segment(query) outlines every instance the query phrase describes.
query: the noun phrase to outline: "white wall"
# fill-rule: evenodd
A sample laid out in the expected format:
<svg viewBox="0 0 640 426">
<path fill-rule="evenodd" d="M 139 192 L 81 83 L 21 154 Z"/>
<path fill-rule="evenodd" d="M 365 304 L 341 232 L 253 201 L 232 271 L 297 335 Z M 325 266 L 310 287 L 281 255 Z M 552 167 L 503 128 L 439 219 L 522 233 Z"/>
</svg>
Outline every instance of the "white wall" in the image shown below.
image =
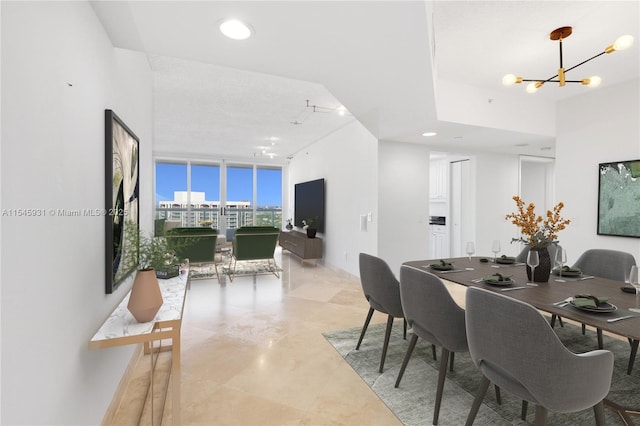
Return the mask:
<svg viewBox="0 0 640 426">
<path fill-rule="evenodd" d="M 100 424 L 134 348 L 128 347 L 88 351 L 88 341 L 128 290 L 129 285 L 122 285 L 113 295 L 106 295 L 104 289 L 104 217 L 57 217 L 48 213 L 49 209 L 74 209 L 103 208 L 104 201 L 104 108 L 113 109 L 141 139 L 141 219 L 151 230 L 152 79 L 147 61 L 142 55 L 113 48 L 88 2 L 2 2 L 2 171 L 2 209 L 44 209 L 46 215 L 37 217 L 2 216 L 2 336 L 2 424 Z"/>
<path fill-rule="evenodd" d="M 396 276 L 399 276 L 400 265 L 404 262 L 419 259 L 427 259 L 429 251 L 429 175 L 430 149 L 424 145 L 390 142 L 380 142 L 378 163 L 379 171 L 379 193 L 378 256 L 386 261 Z"/>
<path fill-rule="evenodd" d="M 505 219 L 505 215 L 516 210 L 516 204 L 512 199 L 513 195 L 518 195 L 518 184 L 519 162 L 518 156 L 492 153 L 478 153 L 472 158 L 476 161 L 472 162 L 472 175 L 475 176 L 476 217 L 476 256 L 492 256 L 491 245 L 493 240 L 498 239 L 501 243 L 502 254 L 515 255 L 519 253 L 522 248 L 518 243 L 511 244 L 511 239 L 519 236 L 518 228 Z M 538 212 L 539 215 L 545 212 Z"/>
<path fill-rule="evenodd" d="M 573 221 L 559 236 L 561 243 L 568 251 L 569 263 L 573 263 L 582 252 L 590 248 L 602 248 L 626 251 L 633 254 L 640 263 L 640 239 L 597 235 L 598 185 L 598 163 L 623 160 L 632 160 L 640 158 L 640 132 L 639 127 L 640 107 L 640 83 L 636 80 L 611 87 L 602 87 L 597 90 L 589 91 L 583 95 L 561 102 L 558 106 L 556 160 L 556 190 L 557 200 L 565 203 L 564 215 Z"/>
<path fill-rule="evenodd" d="M 465 84 L 459 81 L 449 81 L 438 78 L 436 87 L 437 101 L 437 114 L 439 120 L 500 129 L 540 135 L 553 136 L 555 129 L 555 104 L 543 98 L 527 97 L 524 105 L 522 97 L 514 96 L 514 91 L 523 90 L 522 86 L 512 87 L 501 87 L 498 91 L 481 88 Z M 526 108 L 526 113 L 521 112 Z"/>
<path fill-rule="evenodd" d="M 283 217 L 293 217 L 293 185 L 300 182 L 321 178 L 325 178 L 325 233 L 317 235 L 324 240 L 324 262 L 359 277 L 358 253 L 363 252 L 376 254 L 378 237 L 378 200 L 377 141 L 359 122 L 353 122 L 315 143 L 294 156 L 289 167 L 289 213 L 283 213 Z M 372 222 L 367 223 L 367 231 L 362 231 L 360 227 L 360 215 L 372 215 Z"/>
</svg>

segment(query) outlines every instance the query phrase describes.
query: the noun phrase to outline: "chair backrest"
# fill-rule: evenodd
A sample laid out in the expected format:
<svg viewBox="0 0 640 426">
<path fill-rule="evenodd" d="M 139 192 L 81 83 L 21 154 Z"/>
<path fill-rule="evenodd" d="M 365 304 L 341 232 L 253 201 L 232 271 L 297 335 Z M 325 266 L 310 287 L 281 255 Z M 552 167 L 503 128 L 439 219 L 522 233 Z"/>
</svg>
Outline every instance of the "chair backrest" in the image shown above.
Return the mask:
<svg viewBox="0 0 640 426">
<path fill-rule="evenodd" d="M 365 297 L 372 308 L 381 312 L 386 313 L 396 318 L 403 318 L 404 316 L 400 299 L 399 283 L 386 262 L 380 258 L 364 253 L 360 253 L 359 258 L 359 267 L 361 283 Z"/>
<path fill-rule="evenodd" d="M 418 336 L 434 344 L 444 347 L 452 352 L 466 352 L 468 348 L 465 325 L 465 311 L 453 299 L 441 279 L 430 273 L 404 265 L 400 271 L 400 288 L 401 300 L 406 320 Z"/>
<path fill-rule="evenodd" d="M 233 245 L 232 252 L 236 260 L 254 260 L 273 259 L 278 240 L 280 233 L 279 229 L 272 227 L 243 227 L 237 229 L 233 238 Z"/>
<path fill-rule="evenodd" d="M 603 278 L 620 281 L 624 281 L 629 273 L 631 266 L 636 265 L 635 257 L 628 253 L 620 251 L 603 249 L 591 249 L 586 251 L 581 255 L 573 266 L 580 269 L 584 274 L 592 275 Z"/>
<path fill-rule="evenodd" d="M 516 263 L 526 263 L 528 254 L 530 250 L 530 245 L 526 245 L 522 250 L 516 257 Z M 555 267 L 554 263 L 557 247 L 555 244 L 550 244 L 547 248 L 550 257 L 551 263 L 552 268 Z"/>
<path fill-rule="evenodd" d="M 563 345 L 545 318 L 531 305 L 485 289 L 470 286 L 466 295 L 466 327 L 470 354 L 473 361 L 490 381 L 521 398 L 560 413 L 574 412 L 591 407 L 603 399 L 609 391 L 613 368 L 613 355 L 610 351 L 598 350 L 578 355 L 571 352 Z"/>
<path fill-rule="evenodd" d="M 189 258 L 190 262 L 195 263 L 210 262 L 214 262 L 218 230 L 208 227 L 178 227 L 167 230 L 165 236 L 169 248 L 171 248 L 179 259 Z"/>
</svg>

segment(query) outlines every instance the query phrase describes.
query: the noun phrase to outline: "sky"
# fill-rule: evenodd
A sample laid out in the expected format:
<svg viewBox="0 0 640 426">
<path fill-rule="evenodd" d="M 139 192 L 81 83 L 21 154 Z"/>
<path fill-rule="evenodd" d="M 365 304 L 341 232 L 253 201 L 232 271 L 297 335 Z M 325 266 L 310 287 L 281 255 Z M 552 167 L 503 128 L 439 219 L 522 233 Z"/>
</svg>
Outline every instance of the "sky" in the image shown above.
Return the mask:
<svg viewBox="0 0 640 426">
<path fill-rule="evenodd" d="M 187 165 L 174 163 L 156 163 L 156 202 L 174 200 L 173 191 L 187 191 Z M 205 201 L 220 201 L 220 167 L 208 165 L 191 165 L 191 192 L 205 192 Z M 257 168 L 258 206 L 282 206 L 282 174 L 280 169 L 265 169 Z M 232 201 L 251 201 L 253 196 L 252 177 L 253 167 L 235 167 L 227 166 L 227 200 Z"/>
</svg>

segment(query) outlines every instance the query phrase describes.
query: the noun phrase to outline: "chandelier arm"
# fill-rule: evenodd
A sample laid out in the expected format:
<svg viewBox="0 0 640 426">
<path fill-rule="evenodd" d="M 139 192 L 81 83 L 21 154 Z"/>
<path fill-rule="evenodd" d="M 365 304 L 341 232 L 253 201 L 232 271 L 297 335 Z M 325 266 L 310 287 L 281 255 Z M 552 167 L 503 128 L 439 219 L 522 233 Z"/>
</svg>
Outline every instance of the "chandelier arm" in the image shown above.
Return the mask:
<svg viewBox="0 0 640 426">
<path fill-rule="evenodd" d="M 572 67 L 565 70 L 565 73 L 586 63 L 606 53 L 604 51 L 600 53 Z"/>
</svg>

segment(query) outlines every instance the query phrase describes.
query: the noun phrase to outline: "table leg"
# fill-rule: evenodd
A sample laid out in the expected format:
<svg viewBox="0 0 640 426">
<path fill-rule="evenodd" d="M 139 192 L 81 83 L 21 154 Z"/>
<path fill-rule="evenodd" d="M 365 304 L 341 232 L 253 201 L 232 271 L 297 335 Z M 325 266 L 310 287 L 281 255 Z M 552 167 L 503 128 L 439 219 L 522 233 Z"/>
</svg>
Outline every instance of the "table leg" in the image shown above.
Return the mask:
<svg viewBox="0 0 640 426">
<path fill-rule="evenodd" d="M 181 380 L 180 371 L 180 327 L 178 326 L 173 329 L 174 334 L 172 338 L 172 354 L 171 377 L 172 382 L 173 380 L 172 393 L 172 422 L 174 426 L 180 426 L 180 413 L 181 409 L 180 396 Z"/>
</svg>

